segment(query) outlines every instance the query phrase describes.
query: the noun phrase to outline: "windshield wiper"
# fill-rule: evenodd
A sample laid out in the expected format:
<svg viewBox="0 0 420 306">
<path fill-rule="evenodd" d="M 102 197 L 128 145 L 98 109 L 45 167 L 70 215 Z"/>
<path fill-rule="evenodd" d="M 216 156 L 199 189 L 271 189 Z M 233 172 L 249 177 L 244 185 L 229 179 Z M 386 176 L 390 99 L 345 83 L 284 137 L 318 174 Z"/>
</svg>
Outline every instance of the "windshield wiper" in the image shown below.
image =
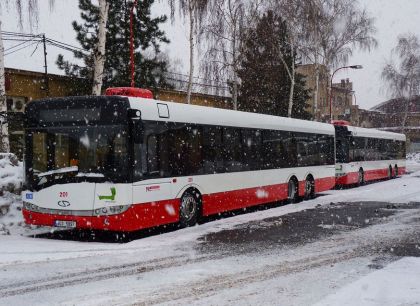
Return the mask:
<svg viewBox="0 0 420 306">
<path fill-rule="evenodd" d="M 77 174 L 76 177 L 80 177 L 95 178 L 104 178 L 105 176 L 104 174 L 100 173 L 83 173 L 81 172 Z"/>
<path fill-rule="evenodd" d="M 37 174 L 38 177 L 42 177 L 47 176 L 54 174 L 68 173 L 71 172 L 78 172 L 78 168 L 77 166 L 73 166 L 71 167 L 66 167 L 53 170 L 45 172 L 44 172 Z"/>
</svg>

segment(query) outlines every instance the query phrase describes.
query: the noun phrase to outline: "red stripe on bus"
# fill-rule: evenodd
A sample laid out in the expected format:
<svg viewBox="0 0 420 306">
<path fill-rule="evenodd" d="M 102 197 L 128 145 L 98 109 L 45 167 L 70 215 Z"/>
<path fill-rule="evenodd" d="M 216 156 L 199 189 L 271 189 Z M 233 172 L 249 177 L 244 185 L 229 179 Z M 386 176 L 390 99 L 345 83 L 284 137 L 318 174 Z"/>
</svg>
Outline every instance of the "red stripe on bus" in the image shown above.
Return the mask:
<svg viewBox="0 0 420 306">
<path fill-rule="evenodd" d="M 268 203 L 287 199 L 288 193 L 288 183 L 281 184 L 266 186 L 237 190 L 225 192 L 203 195 L 203 215 L 206 216 L 232 210 L 239 209 L 256 205 Z M 315 182 L 315 193 L 332 189 L 335 185 L 335 177 L 326 177 L 328 178 L 316 179 Z M 299 195 L 304 196 L 304 185 L 305 181 L 299 181 Z"/>
<path fill-rule="evenodd" d="M 369 170 L 364 172 L 364 180 L 367 181 L 377 180 L 381 179 L 388 178 L 389 174 L 388 172 L 388 168 L 384 168 L 386 169 L 381 169 Z M 353 172 L 349 173 L 345 174 L 347 175 L 341 176 L 336 178 L 336 184 L 339 185 L 348 185 L 358 183 L 358 172 Z M 404 167 L 399 167 L 398 170 L 398 175 L 402 175 L 406 173 L 406 168 Z M 395 171 L 393 168 L 393 172 Z"/>
<path fill-rule="evenodd" d="M 315 193 L 317 193 L 329 190 L 333 188 L 334 188 L 336 182 L 335 181 L 335 177 L 325 177 L 327 178 L 316 179 L 315 182 Z"/>
<path fill-rule="evenodd" d="M 26 224 L 52 226 L 56 220 L 69 221 L 76 221 L 77 228 L 82 229 L 91 229 L 117 231 L 134 231 L 166 224 L 175 223 L 179 221 L 179 213 L 180 199 L 174 199 L 133 205 L 125 212 L 117 215 L 103 216 L 78 216 L 36 213 L 23 209 L 22 211 Z M 206 216 L 223 212 L 287 199 L 288 190 L 288 183 L 274 185 L 203 195 L 203 215 Z M 331 189 L 335 183 L 335 177 L 330 177 L 315 180 L 315 192 L 321 192 Z M 304 186 L 304 182 L 299 182 L 299 186 Z"/>
</svg>

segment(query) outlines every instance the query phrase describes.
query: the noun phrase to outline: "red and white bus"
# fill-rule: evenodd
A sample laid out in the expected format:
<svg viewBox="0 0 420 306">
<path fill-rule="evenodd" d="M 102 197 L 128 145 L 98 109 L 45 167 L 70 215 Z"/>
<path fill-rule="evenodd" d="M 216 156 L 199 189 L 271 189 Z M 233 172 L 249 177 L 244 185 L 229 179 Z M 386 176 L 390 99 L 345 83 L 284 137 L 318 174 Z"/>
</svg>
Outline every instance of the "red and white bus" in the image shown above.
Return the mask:
<svg viewBox="0 0 420 306">
<path fill-rule="evenodd" d="M 396 177 L 405 173 L 406 135 L 371 129 L 350 126 L 339 123 L 335 126 L 336 132 L 336 184 L 341 186 L 356 184 L 361 185 L 368 181 L 390 178 Z"/>
<path fill-rule="evenodd" d="M 87 229 L 96 229 L 118 231 L 132 231 L 165 224 L 178 222 L 183 226 L 190 226 L 196 223 L 198 218 L 223 212 L 286 199 L 294 201 L 299 197 L 311 197 L 316 193 L 331 189 L 335 186 L 334 125 L 266 115 L 167 102 L 137 97 L 117 96 L 96 97 L 77 97 L 42 100 L 29 103 L 26 110 L 26 125 L 25 129 L 26 149 L 25 155 L 27 191 L 23 194 L 24 205 L 23 210 L 24 220 L 29 224 Z"/>
</svg>

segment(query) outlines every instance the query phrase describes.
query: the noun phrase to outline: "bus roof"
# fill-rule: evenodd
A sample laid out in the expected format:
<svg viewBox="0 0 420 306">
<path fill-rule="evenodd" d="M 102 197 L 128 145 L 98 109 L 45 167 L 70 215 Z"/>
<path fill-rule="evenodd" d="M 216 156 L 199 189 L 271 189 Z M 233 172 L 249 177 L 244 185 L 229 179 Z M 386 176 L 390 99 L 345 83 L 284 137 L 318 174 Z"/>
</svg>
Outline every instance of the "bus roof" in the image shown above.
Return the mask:
<svg viewBox="0 0 420 306">
<path fill-rule="evenodd" d="M 406 141 L 406 136 L 403 134 L 396 133 L 378 130 L 376 129 L 364 128 L 349 126 L 347 126 L 347 130 L 351 132 L 353 136 L 366 137 L 376 138 L 387 139 L 402 141 Z"/>
<path fill-rule="evenodd" d="M 141 111 L 143 120 L 165 121 L 189 123 L 238 127 L 264 129 L 283 130 L 296 132 L 317 133 L 330 135 L 334 135 L 335 131 L 333 125 L 329 124 L 283 117 L 238 111 L 209 107 L 177 103 L 147 99 L 129 97 L 130 107 Z"/>
</svg>

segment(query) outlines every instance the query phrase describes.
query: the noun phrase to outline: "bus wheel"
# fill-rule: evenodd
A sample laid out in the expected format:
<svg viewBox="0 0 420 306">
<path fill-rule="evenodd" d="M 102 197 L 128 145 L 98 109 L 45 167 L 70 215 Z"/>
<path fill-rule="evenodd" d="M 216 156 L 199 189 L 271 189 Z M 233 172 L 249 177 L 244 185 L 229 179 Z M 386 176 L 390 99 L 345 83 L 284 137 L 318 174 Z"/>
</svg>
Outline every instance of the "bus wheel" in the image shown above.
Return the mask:
<svg viewBox="0 0 420 306">
<path fill-rule="evenodd" d="M 298 187 L 297 180 L 296 180 L 292 178 L 292 179 L 289 180 L 288 185 L 288 202 L 291 203 L 297 203 L 298 201 Z"/>
<path fill-rule="evenodd" d="M 396 164 L 395 166 L 394 170 L 395 168 L 394 173 L 394 178 L 397 178 L 398 176 L 398 167 Z"/>
<path fill-rule="evenodd" d="M 308 176 L 305 181 L 305 190 L 304 199 L 306 200 L 313 199 L 315 196 L 315 185 L 314 180 L 312 176 Z"/>
<path fill-rule="evenodd" d="M 364 172 L 361 168 L 359 171 L 358 178 L 358 186 L 360 186 L 364 185 L 365 181 L 364 176 Z"/>
<path fill-rule="evenodd" d="M 388 178 L 391 179 L 394 177 L 393 174 L 392 168 L 390 164 L 388 171 Z"/>
<path fill-rule="evenodd" d="M 181 227 L 188 227 L 193 226 L 197 223 L 199 215 L 201 201 L 200 198 L 201 198 L 199 193 L 193 190 L 187 190 L 181 198 L 181 201 L 179 213 L 179 221 Z"/>
</svg>

